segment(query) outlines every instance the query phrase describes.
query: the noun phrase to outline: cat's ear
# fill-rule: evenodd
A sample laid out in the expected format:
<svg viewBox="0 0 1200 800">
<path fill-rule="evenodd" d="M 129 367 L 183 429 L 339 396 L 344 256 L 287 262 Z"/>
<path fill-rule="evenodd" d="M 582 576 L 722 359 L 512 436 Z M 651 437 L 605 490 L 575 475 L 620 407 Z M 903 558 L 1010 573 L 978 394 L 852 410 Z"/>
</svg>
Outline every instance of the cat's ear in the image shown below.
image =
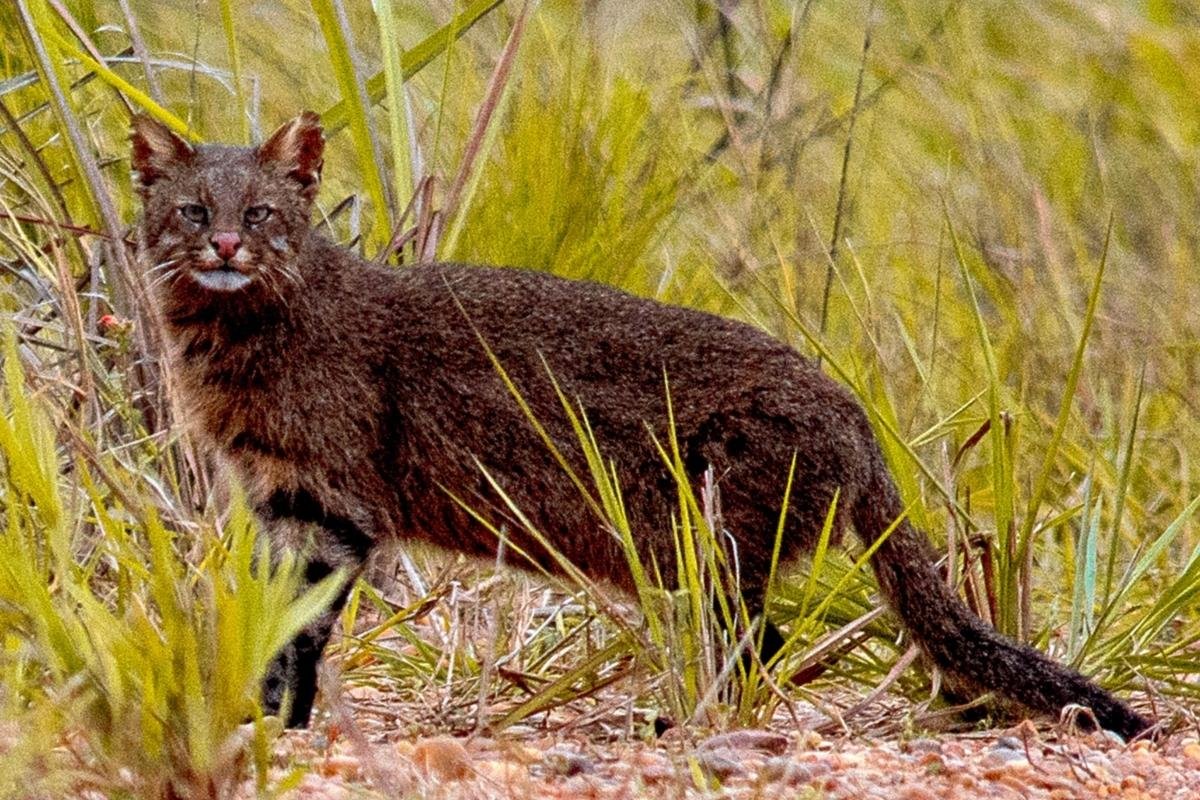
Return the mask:
<svg viewBox="0 0 1200 800">
<path fill-rule="evenodd" d="M 319 184 L 323 162 L 324 138 L 317 113 L 306 111 L 277 129 L 257 150 L 259 162 L 264 166 L 280 170 L 300 184 L 303 195 L 310 200 L 315 195 Z"/>
<path fill-rule="evenodd" d="M 144 191 L 157 181 L 177 168 L 191 163 L 196 151 L 189 144 L 163 124 L 146 114 L 136 114 L 132 120 L 131 149 L 131 167 L 135 186 Z"/>
</svg>

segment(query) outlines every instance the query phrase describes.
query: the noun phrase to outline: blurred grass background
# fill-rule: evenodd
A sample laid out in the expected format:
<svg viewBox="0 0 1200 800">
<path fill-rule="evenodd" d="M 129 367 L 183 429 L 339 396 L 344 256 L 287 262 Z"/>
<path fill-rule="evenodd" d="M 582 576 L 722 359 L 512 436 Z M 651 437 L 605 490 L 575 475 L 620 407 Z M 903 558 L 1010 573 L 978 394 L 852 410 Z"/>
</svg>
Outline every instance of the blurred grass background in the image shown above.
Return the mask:
<svg viewBox="0 0 1200 800">
<path fill-rule="evenodd" d="M 18 0 L 0 6 L 0 301 L 15 341 L 6 352 L 5 559 L 0 565 L 0 776 L 0 794 L 88 783 L 150 797 L 187 785 L 225 792 L 212 775 L 265 760 L 266 734 L 239 735 L 247 697 L 223 699 L 214 718 L 199 718 L 195 695 L 214 697 L 213 650 L 156 651 L 138 668 L 110 644 L 139 636 L 169 641 L 231 607 L 196 588 L 267 580 L 237 566 L 203 460 L 180 435 L 164 396 L 151 308 L 140 302 L 140 276 L 122 239 L 137 210 L 127 174 L 128 113 L 144 107 L 201 141 L 254 141 L 306 107 L 323 112 L 331 138 L 319 206 L 332 235 L 372 258 L 385 248 L 399 269 L 431 257 L 528 266 L 742 318 L 815 355 L 868 406 L 915 520 L 945 548 L 971 605 L 1004 630 L 1039 644 L 1122 692 L 1141 692 L 1163 717 L 1184 716 L 1197 696 L 1200 532 L 1193 518 L 1200 450 L 1200 179 L 1200 15 L 1189 2 L 1051 0 L 1040 4 L 907 0 L 636 1 L 292 0 L 271 3 Z M 398 582 L 383 568 L 354 595 L 339 653 L 346 681 L 441 698 L 429 725 L 508 724 L 555 709 L 583 709 L 608 682 L 640 704 L 664 697 L 659 660 L 594 607 L 612 605 L 591 592 L 565 598 L 521 577 L 498 584 L 442 555 L 401 555 Z M 870 578 L 833 557 L 779 590 L 776 614 L 795 635 L 790 670 L 821 662 L 824 634 L 850 623 L 852 649 L 804 692 L 817 703 L 830 685 L 872 691 L 906 650 L 889 619 L 870 616 Z M 665 706 L 717 726 L 771 719 L 773 695 L 717 714 L 685 673 Z M 94 734 L 144 717 L 153 697 L 170 709 L 137 735 L 170 743 L 160 761 L 135 759 L 131 739 Z M 914 667 L 888 687 L 914 701 L 928 698 L 928 680 Z M 113 620 L 88 642 L 65 634 L 84 612 Z M 302 617 L 282 585 L 256 595 Z M 811 602 L 815 588 L 839 584 L 850 588 L 829 605 Z M 241 665 L 238 680 L 253 684 L 258 662 Z M 155 673 L 179 682 L 169 691 L 146 677 Z"/>
</svg>

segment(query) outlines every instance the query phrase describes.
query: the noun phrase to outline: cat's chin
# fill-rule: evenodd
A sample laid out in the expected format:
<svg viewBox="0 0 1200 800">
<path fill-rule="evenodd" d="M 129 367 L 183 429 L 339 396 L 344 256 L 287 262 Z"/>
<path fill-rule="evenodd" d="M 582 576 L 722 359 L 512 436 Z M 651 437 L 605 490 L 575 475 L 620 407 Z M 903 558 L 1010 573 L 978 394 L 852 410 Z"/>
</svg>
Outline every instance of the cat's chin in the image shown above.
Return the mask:
<svg viewBox="0 0 1200 800">
<path fill-rule="evenodd" d="M 201 287 L 212 292 L 233 292 L 241 290 L 251 283 L 251 278 L 236 270 L 227 268 L 209 270 L 194 270 L 190 272 L 191 278 Z"/>
</svg>

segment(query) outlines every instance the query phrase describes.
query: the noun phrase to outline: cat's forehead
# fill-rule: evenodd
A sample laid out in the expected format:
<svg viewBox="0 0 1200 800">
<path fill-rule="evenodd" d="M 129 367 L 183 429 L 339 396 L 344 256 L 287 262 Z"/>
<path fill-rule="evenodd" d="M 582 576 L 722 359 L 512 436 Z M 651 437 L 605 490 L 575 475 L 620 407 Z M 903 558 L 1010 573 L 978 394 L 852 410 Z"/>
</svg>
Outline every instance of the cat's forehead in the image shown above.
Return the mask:
<svg viewBox="0 0 1200 800">
<path fill-rule="evenodd" d="M 265 175 L 254 148 L 223 145 L 197 145 L 192 172 L 195 188 L 201 188 L 215 199 L 227 198 L 239 199 L 263 184 Z"/>
</svg>

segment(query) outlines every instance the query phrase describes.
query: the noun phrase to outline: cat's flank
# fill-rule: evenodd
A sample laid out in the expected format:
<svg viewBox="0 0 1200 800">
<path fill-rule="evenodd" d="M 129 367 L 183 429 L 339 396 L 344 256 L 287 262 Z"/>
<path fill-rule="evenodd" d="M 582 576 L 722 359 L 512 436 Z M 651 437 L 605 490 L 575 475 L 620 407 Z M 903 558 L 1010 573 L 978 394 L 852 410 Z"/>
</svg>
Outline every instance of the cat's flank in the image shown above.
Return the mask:
<svg viewBox="0 0 1200 800">
<path fill-rule="evenodd" d="M 794 487 L 782 543 L 784 557 L 812 551 L 835 493 L 839 493 L 837 530 L 850 525 L 869 547 L 901 516 L 904 509 L 864 413 L 848 393 L 795 351 L 746 324 L 536 272 L 443 264 L 397 269 L 371 264 L 326 239 L 309 221 L 322 167 L 323 139 L 316 115 L 305 112 L 257 147 L 190 145 L 147 116 L 135 118 L 131 163 L 144 208 L 139 230 L 140 257 L 162 313 L 183 416 L 240 479 L 272 539 L 303 550 L 314 581 L 340 567 L 357 570 L 377 542 L 392 538 L 422 539 L 467 553 L 494 555 L 497 538 L 473 519 L 450 494 L 501 522 L 507 509 L 485 472 L 562 554 L 590 575 L 632 588 L 622 545 L 595 515 L 502 381 L 483 340 L 579 475 L 588 471 L 550 376 L 566 396 L 581 403 L 602 452 L 616 464 L 632 531 L 643 562 L 653 558 L 664 576 L 676 575 L 671 520 L 676 488 L 653 440 L 666 441 L 668 420 L 663 374 L 668 370 L 676 437 L 689 475 L 698 482 L 710 466 L 718 477 L 725 525 L 735 541 L 745 603 L 759 614 L 788 470 L 795 457 Z M 1056 715 L 1069 703 L 1089 707 L 1102 725 L 1128 738 L 1146 730 L 1150 722 L 1076 672 L 1000 635 L 970 612 L 935 570 L 933 550 L 922 533 L 902 521 L 871 557 L 881 591 L 913 637 L 959 691 L 994 691 L 1031 710 Z M 337 609 L 333 608 L 281 654 L 263 695 L 268 711 L 277 710 L 286 690 L 292 698 L 288 724 L 306 725 L 314 698 L 316 667 Z M 509 524 L 512 542 L 553 570 L 555 564 L 517 524 Z"/>
</svg>

